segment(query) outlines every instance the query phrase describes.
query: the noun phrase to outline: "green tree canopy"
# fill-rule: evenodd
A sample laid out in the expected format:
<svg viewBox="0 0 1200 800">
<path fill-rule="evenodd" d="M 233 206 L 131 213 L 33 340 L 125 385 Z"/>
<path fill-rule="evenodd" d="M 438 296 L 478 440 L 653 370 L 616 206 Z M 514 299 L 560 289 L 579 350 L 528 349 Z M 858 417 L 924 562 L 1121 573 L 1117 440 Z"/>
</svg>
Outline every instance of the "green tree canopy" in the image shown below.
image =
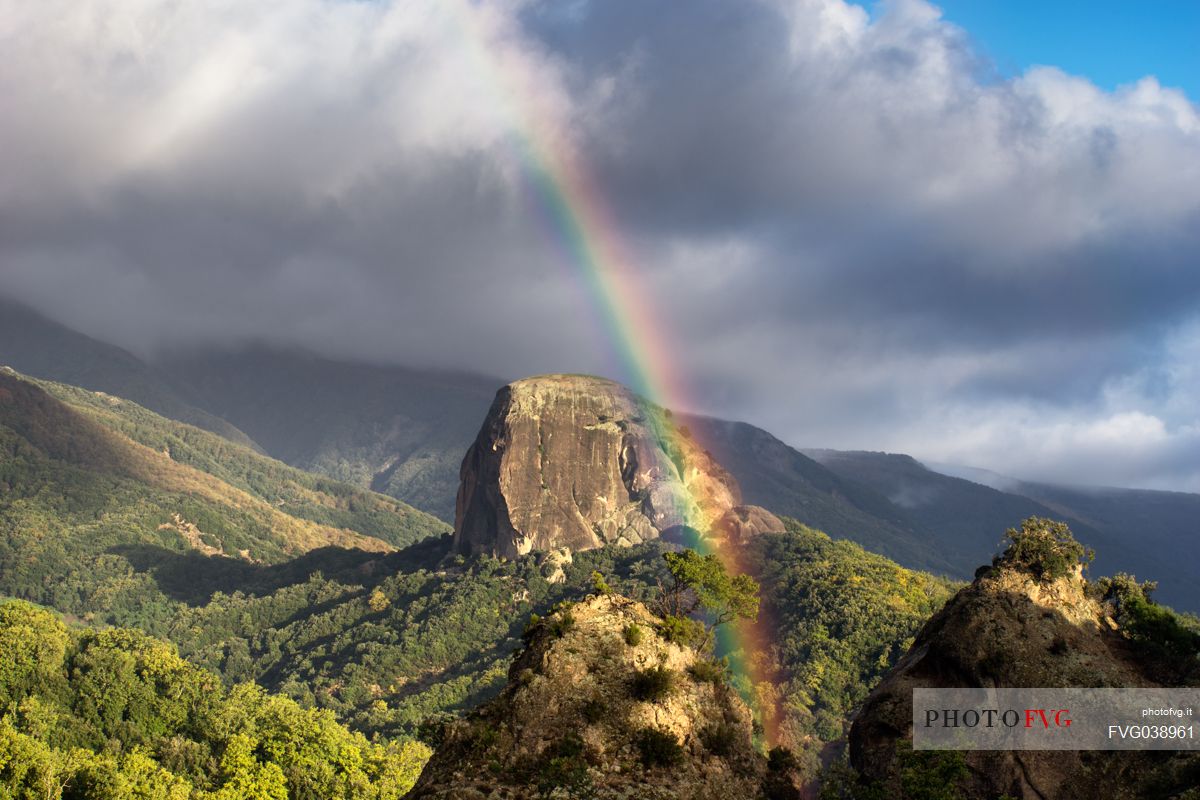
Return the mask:
<svg viewBox="0 0 1200 800">
<path fill-rule="evenodd" d="M 747 574 L 730 574 L 716 554 L 702 555 L 692 550 L 678 552 L 668 552 L 663 555 L 672 579 L 671 585 L 664 588 L 660 602 L 660 610 L 671 616 L 686 617 L 701 608 L 712 614 L 712 627 L 737 619 L 753 620 L 757 618 L 759 607 L 759 584 Z"/>
<path fill-rule="evenodd" d="M 1064 523 L 1041 517 L 1031 517 L 1022 521 L 1020 529 L 1009 529 L 1006 533 L 1007 548 L 992 561 L 995 566 L 1008 566 L 1027 572 L 1040 580 L 1049 581 L 1069 575 L 1078 565 L 1090 563 L 1095 553 L 1075 540 L 1068 526 Z"/>
<path fill-rule="evenodd" d="M 0 696 L 0 798 L 56 798 L 70 786 L 70 796 L 116 800 L 397 800 L 412 786 L 430 750 L 415 741 L 373 742 L 343 727 L 330 711 L 303 708 L 294 700 L 270 693 L 250 682 L 225 690 L 218 676 L 182 660 L 174 646 L 136 630 L 72 628 L 51 613 L 25 602 L 0 602 Z"/>
</svg>

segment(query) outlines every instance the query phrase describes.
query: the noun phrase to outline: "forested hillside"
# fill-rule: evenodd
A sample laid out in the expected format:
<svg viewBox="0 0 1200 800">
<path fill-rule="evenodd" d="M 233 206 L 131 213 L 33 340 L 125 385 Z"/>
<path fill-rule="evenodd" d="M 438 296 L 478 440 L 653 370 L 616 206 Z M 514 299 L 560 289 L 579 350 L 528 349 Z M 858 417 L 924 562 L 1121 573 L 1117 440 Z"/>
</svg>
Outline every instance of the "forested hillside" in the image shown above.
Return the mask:
<svg viewBox="0 0 1200 800">
<path fill-rule="evenodd" d="M 386 744 L 374 743 L 340 725 L 331 713 L 312 710 L 248 683 L 226 688 L 218 676 L 182 660 L 173 646 L 131 629 L 69 628 L 59 616 L 20 601 L 0 602 L 0 740 L 0 796 L 8 798 L 53 798 L 64 796 L 102 800 L 247 800 L 255 797 L 264 800 L 379 800 L 400 798 L 412 785 L 430 751 L 419 742 L 395 740 Z"/>
<path fill-rule="evenodd" d="M 1158 597 L 1165 603 L 1189 611 L 1200 610 L 1200 583 L 1196 582 L 1193 565 L 1200 552 L 1200 494 L 1093 487 L 1068 487 L 982 477 L 996 483 L 995 487 L 937 472 L 906 455 L 871 452 L 821 450 L 808 452 L 842 479 L 873 487 L 893 501 L 931 543 L 935 541 L 960 574 L 996 546 L 996 532 L 1029 515 L 1066 520 L 1079 539 L 1097 551 L 1094 574 L 1128 572 L 1155 578 L 1159 586 Z"/>
<path fill-rule="evenodd" d="M 221 555 L 217 563 L 252 565 L 281 561 L 317 548 L 335 545 L 382 551 L 446 530 L 441 523 L 392 499 L 299 472 L 207 432 L 159 417 L 127 401 L 61 385 L 28 381 L 9 371 L 0 376 L 0 593 L 45 603 L 65 611 L 116 623 L 147 625 L 167 614 L 172 603 L 150 576 L 169 559 L 186 554 L 200 561 Z"/>
<path fill-rule="evenodd" d="M 0 300 L 0 360 L 24 371 L 132 399 L 157 412 L 213 430 L 234 441 L 249 442 L 293 466 L 400 499 L 447 522 L 452 522 L 460 465 L 501 380 L 461 373 L 342 361 L 299 351 L 259 346 L 174 354 L 151 366 L 127 352 L 92 339 L 10 301 Z M 858 543 L 905 566 L 964 579 L 994 551 L 998 531 L 1031 514 L 1068 520 L 1079 537 L 1100 551 L 1099 570 L 1155 575 L 1163 601 L 1188 610 L 1200 610 L 1200 591 L 1187 566 L 1196 547 L 1200 494 L 1054 486 L 1012 481 L 992 488 L 984 478 L 963 480 L 936 472 L 905 455 L 822 450 L 802 452 L 753 425 L 693 415 L 678 415 L 697 438 L 739 482 L 745 501 Z M 218 442 L 207 440 L 191 465 L 210 470 L 227 459 Z M 322 512 L 314 516 L 293 506 L 288 511 L 315 522 L 360 530 Z M 122 431 L 157 449 L 159 436 L 138 438 L 139 421 Z M 102 400 L 85 392 L 80 394 L 94 410 Z M 367 534 L 389 540 L 386 530 Z"/>
<path fill-rule="evenodd" d="M 538 552 L 510 560 L 455 556 L 446 526 L 395 500 L 294 469 L 209 433 L 170 421 L 120 398 L 0 373 L 0 453 L 1 593 L 37 600 L 88 621 L 139 628 L 143 631 L 72 629 L 52 615 L 19 603 L 2 607 L 16 654 L 4 677 L 2 738 L 4 786 L 69 785 L 88 797 L 130 797 L 140 784 L 164 787 L 164 797 L 232 798 L 260 786 L 264 797 L 392 797 L 409 785 L 429 751 L 415 740 L 435 743 L 444 719 L 466 713 L 500 692 L 530 619 L 595 592 L 597 572 L 612 591 L 654 604 L 667 580 L 663 555 L 675 546 L 664 541 L 576 553 L 560 572 Z M 786 532 L 745 539 L 742 561 L 761 585 L 763 620 L 771 635 L 764 658 L 775 689 L 733 681 L 745 697 L 766 695 L 780 711 L 783 739 L 795 752 L 800 773 L 814 778 L 843 745 L 853 711 L 910 646 L 914 635 L 957 587 L 786 518 Z"/>
<path fill-rule="evenodd" d="M 279 512 L 326 526 L 350 530 L 400 547 L 446 531 L 447 527 L 430 516 L 387 496 L 294 468 L 195 427 L 179 424 L 120 399 L 60 384 L 43 383 L 41 388 L 78 411 L 131 440 L 170 457 L 173 462 L 198 470 L 275 507 Z"/>
<path fill-rule="evenodd" d="M 211 434 L 171 422 L 117 397 L 0 374 L 0 432 L 6 450 L 0 473 L 3 572 L 0 592 L 40 601 L 91 620 L 136 626 L 174 641 L 185 659 L 219 674 L 226 687 L 251 680 L 309 706 L 328 709 L 353 729 L 391 742 L 417 735 L 425 723 L 472 708 L 498 691 L 529 616 L 592 592 L 592 571 L 600 571 L 618 592 L 652 602 L 663 575 L 664 542 L 576 553 L 560 584 L 547 582 L 537 553 L 512 560 L 452 557 L 445 527 L 395 501 L 292 469 Z M 746 545 L 762 580 L 766 606 L 779 624 L 774 666 L 785 689 L 788 733 L 814 755 L 822 742 L 839 737 L 852 704 L 873 682 L 947 592 L 944 582 L 909 570 L 790 521 L 788 533 L 755 538 Z M 414 542 L 394 553 L 384 546 Z"/>
<path fill-rule="evenodd" d="M 196 591 L 210 576 L 178 570 L 168 591 L 192 592 L 192 604 L 180 610 L 164 630 L 190 660 L 221 672 L 231 681 L 254 680 L 306 703 L 331 709 L 355 729 L 390 737 L 414 735 L 424 721 L 470 709 L 492 696 L 503 685 L 509 659 L 531 614 L 544 614 L 559 601 L 579 599 L 594 591 L 592 572 L 600 572 L 614 592 L 653 603 L 666 576 L 662 555 L 672 546 L 658 541 L 632 548 L 611 547 L 575 554 L 560 584 L 546 581 L 536 553 L 514 560 L 450 557 L 449 539 L 427 541 L 393 554 L 324 551 L 275 567 L 232 577 L 214 567 L 209 598 Z M 824 743 L 841 737 L 850 710 L 908 645 L 912 635 L 954 588 L 941 579 L 901 568 L 886 559 L 790 521 L 788 533 L 765 535 L 748 543 L 747 559 L 762 580 L 765 616 L 775 624 L 773 659 L 790 740 L 814 757 Z"/>
<path fill-rule="evenodd" d="M 752 542 L 746 563 L 763 587 L 763 614 L 773 627 L 777 677 L 786 739 L 802 758 L 805 770 L 814 775 L 823 745 L 842 739 L 848 730 L 848 717 L 893 664 L 907 651 L 916 632 L 946 601 L 961 584 L 902 567 L 851 542 L 835 539 L 788 518 L 786 534 L 764 536 Z"/>
<path fill-rule="evenodd" d="M 37 378 L 69 384 L 128 398 L 162 415 L 212 431 L 239 443 L 252 447 L 254 442 L 231 423 L 198 407 L 185 396 L 186 392 L 162 371 L 144 362 L 128 351 L 92 338 L 48 318 L 28 307 L 0 295 L 0 364 Z"/>
<path fill-rule="evenodd" d="M 268 797 L 382 797 L 409 778 L 426 752 L 410 742 L 420 736 L 435 742 L 441 720 L 476 707 L 500 691 L 529 620 L 596 591 L 596 573 L 612 591 L 654 604 L 667 580 L 663 555 L 676 546 L 664 541 L 578 552 L 561 565 L 536 552 L 509 560 L 453 555 L 448 526 L 393 499 L 295 469 L 211 433 L 163 418 L 127 400 L 74 387 L 30 380 L 6 370 L 0 384 L 0 594 L 38 601 L 92 624 L 117 624 L 144 632 L 77 630 L 26 605 L 5 606 L 21 636 L 53 650 L 35 655 L 39 663 L 68 665 L 29 684 L 16 665 L 3 728 L 3 745 L 37 768 L 0 775 L 10 785 L 67 778 L 101 798 L 141 781 L 158 781 L 183 797 L 230 797 L 251 781 L 265 781 Z M 781 712 L 783 736 L 806 775 L 815 776 L 844 740 L 850 715 L 957 587 L 951 581 L 911 569 L 787 518 L 785 532 L 746 537 L 742 561 L 761 585 L 763 620 L 771 634 L 764 658 L 775 689 L 734 682 L 747 698 L 766 691 Z M 97 673 L 123 697 L 114 710 L 94 710 L 89 653 L 122 674 Z M 313 731 L 323 744 L 274 743 L 273 724 Z M 330 749 L 357 754 L 312 778 L 308 762 L 330 760 Z M 866 505 L 872 494 L 845 478 L 826 487 L 834 497 L 842 488 Z M 374 758 L 384 752 L 400 753 L 405 775 L 390 775 Z M 209 718 L 246 717 L 253 729 L 214 728 Z M 198 686 L 213 688 L 203 707 L 186 706 Z M 104 744 L 114 738 L 139 744 L 136 751 Z M 265 719 L 244 710 L 246 702 L 261 706 Z M 156 663 L 174 677 L 163 684 Z M 290 788 L 278 795 L 279 772 Z"/>
</svg>

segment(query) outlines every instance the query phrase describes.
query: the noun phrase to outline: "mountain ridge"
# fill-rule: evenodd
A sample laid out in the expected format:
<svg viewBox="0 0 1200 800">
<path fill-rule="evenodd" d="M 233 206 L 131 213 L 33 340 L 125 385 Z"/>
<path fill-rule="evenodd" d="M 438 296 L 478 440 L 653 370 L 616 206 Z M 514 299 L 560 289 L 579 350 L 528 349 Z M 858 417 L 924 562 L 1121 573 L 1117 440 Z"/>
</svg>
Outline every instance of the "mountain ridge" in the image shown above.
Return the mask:
<svg viewBox="0 0 1200 800">
<path fill-rule="evenodd" d="M 1129 490 L 1119 495 L 1027 484 L 990 491 L 972 480 L 953 485 L 911 459 L 886 470 L 875 465 L 867 472 L 843 459 L 825 464 L 808 456 L 842 451 L 800 451 L 751 424 L 680 413 L 676 417 L 738 482 L 746 501 L 862 544 L 909 566 L 964 578 L 993 551 L 999 532 L 1026 515 L 1061 515 L 1101 552 L 1102 568 L 1157 575 L 1164 601 L 1189 609 L 1200 609 L 1200 590 L 1169 554 L 1178 546 L 1189 554 L 1200 550 L 1200 534 L 1191 520 L 1200 519 L 1200 495 L 1151 493 Z M 343 362 L 322 356 L 260 345 L 243 349 L 171 355 L 156 367 L 193 406 L 227 419 L 270 454 L 294 466 L 388 494 L 452 523 L 463 455 L 474 440 L 501 380 L 467 374 Z M 897 482 L 916 478 L 916 490 L 904 492 Z M 47 359 L 54 353 L 53 343 L 42 348 Z M 58 353 L 69 364 L 75 357 L 69 352 Z"/>
<path fill-rule="evenodd" d="M 1055 486 L 1018 481 L 1006 491 L 932 470 L 910 456 L 868 451 L 809 450 L 829 468 L 849 480 L 863 481 L 897 497 L 906 492 L 911 505 L 907 510 L 917 524 L 947 541 L 951 552 L 958 548 L 962 562 L 994 546 L 996 532 L 1027 516 L 1054 517 L 1068 521 L 1078 537 L 1099 553 L 1093 569 L 1102 573 L 1128 572 L 1153 576 L 1159 583 L 1159 598 L 1166 603 L 1189 611 L 1200 610 L 1200 589 L 1189 566 L 1200 556 L 1200 495 L 1150 490 Z M 974 541 L 974 549 L 961 550 L 956 541 Z"/>
<path fill-rule="evenodd" d="M 176 384 L 159 370 L 125 350 L 89 337 L 53 320 L 30 307 L 0 295 L 0 365 L 7 365 L 22 374 L 127 398 L 163 415 L 213 432 L 244 445 L 257 448 L 252 439 L 228 421 L 189 402 Z"/>
<path fill-rule="evenodd" d="M 131 402 L 93 391 L 30 379 L 8 370 L 0 371 L 0 534 L 0 593 L 50 604 L 75 614 L 110 613 L 111 592 L 124 592 L 114 623 L 127 613 L 137 616 L 139 602 L 153 606 L 162 595 L 145 577 L 137 578 L 131 548 L 159 560 L 173 553 L 190 553 L 199 559 L 224 554 L 241 563 L 277 562 L 317 548 L 338 545 L 382 552 L 446 530 L 443 524 L 395 500 L 301 472 L 209 432 L 159 416 Z"/>
<path fill-rule="evenodd" d="M 335 360 L 304 351 L 275 349 L 259 345 L 232 349 L 180 353 L 163 362 L 162 368 L 188 390 L 198 404 L 245 430 L 271 454 L 288 464 L 390 495 L 453 523 L 460 462 L 502 381 L 469 373 L 430 370 Z"/>
</svg>

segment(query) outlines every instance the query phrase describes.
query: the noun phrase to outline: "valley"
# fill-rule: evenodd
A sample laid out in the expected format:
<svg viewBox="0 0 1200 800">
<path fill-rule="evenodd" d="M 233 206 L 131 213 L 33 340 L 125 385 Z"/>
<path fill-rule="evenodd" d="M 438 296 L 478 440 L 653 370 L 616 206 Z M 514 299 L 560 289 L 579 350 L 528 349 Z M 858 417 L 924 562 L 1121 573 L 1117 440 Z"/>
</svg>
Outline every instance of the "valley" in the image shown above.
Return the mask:
<svg viewBox="0 0 1200 800">
<path fill-rule="evenodd" d="M 1200 367 L 1200 2 L 1034 2 L 1030 0 L 690 0 L 686 3 L 501 0 L 0 0 L 0 800 L 1200 800 L 1200 725 L 1186 737 L 1200 686 Z"/>
<path fill-rule="evenodd" d="M 1174 576 L 1190 570 L 1118 536 L 1121 526 L 1151 519 L 1147 542 L 1176 537 L 1189 494 L 1158 504 L 1159 493 L 1086 492 L 1027 484 L 1006 492 L 932 471 L 908 456 L 794 449 L 755 427 L 650 408 L 617 383 L 576 376 L 545 376 L 509 384 L 470 424 L 439 424 L 478 408 L 486 380 L 391 371 L 260 352 L 235 370 L 225 358 L 170 381 L 207 412 L 277 405 L 284 413 L 236 418 L 236 430 L 170 419 L 115 393 L 29 377 L 6 367 L 0 377 L 0 579 L 5 636 L 46 643 L 66 667 L 39 673 L 28 665 L 0 678 L 6 704 L 0 752 L 23 754 L 0 771 L 0 785 L 19 787 L 57 781 L 88 797 L 124 798 L 132 785 L 164 786 L 162 797 L 235 798 L 255 786 L 283 797 L 401 797 L 448 734 L 490 707 L 490 726 L 505 725 L 532 626 L 608 596 L 656 608 L 670 579 L 664 559 L 685 541 L 709 541 L 756 581 L 769 647 L 749 650 L 744 641 L 683 645 L 725 664 L 754 663 L 754 671 L 724 671 L 714 685 L 745 706 L 741 744 L 714 744 L 702 714 L 674 733 L 703 775 L 724 747 L 747 748 L 721 780 L 751 778 L 767 798 L 798 797 L 823 782 L 848 796 L 872 797 L 867 783 L 892 781 L 894 755 L 856 756 L 854 724 L 934 625 L 980 624 L 968 599 L 991 584 L 963 584 L 1002 547 L 1001 535 L 1022 519 L 1064 518 L 1081 541 L 1099 550 L 1091 575 L 1135 571 L 1141 579 L 1163 576 L 1162 595 L 1187 609 L 1191 597 Z M 1174 670 L 1200 653 L 1200 622 L 1145 600 L 1160 625 L 1152 631 L 1113 610 L 1116 641 L 1158 642 L 1170 630 Z M 583 780 L 615 739 L 599 739 L 543 757 L 537 748 L 489 758 L 533 758 L 531 782 Z M 397 469 L 376 493 L 370 466 L 380 458 L 436 461 L 429 471 Z M 124 687 L 108 712 L 88 705 L 88 680 Z M 621 761 L 636 781 L 672 786 L 664 767 Z M 214 727 L 216 718 L 246 717 L 248 704 L 272 716 L 244 730 Z M 449 454 L 469 427 L 473 432 L 462 447 L 448 492 Z M 277 724 L 312 731 L 313 739 L 288 738 Z M 263 453 L 278 452 L 323 474 L 292 467 Z M 434 796 L 435 783 L 416 784 L 415 797 Z M 519 723 L 539 737 L 537 717 Z M 391 495 L 417 499 L 437 516 Z M 618 725 L 604 736 L 634 735 Z M 458 504 L 446 524 L 447 497 Z"/>
<path fill-rule="evenodd" d="M 21 336 L 0 336 L 0 364 L 31 364 L 31 375 L 119 395 L 126 384 L 168 386 L 191 407 L 233 428 L 224 434 L 298 468 L 391 496 L 453 526 L 461 463 L 503 380 L 470 374 L 355 363 L 261 345 L 169 356 L 152 365 L 10 303 L 10 324 Z M 1189 561 L 1200 546 L 1200 496 L 1188 493 L 1048 485 L 1007 479 L 996 486 L 940 472 L 906 455 L 796 448 L 750 424 L 680 413 L 678 422 L 738 481 L 745 501 L 857 543 L 911 568 L 964 580 L 997 549 L 1003 529 L 1030 515 L 1060 517 L 1099 552 L 1098 571 L 1154 575 L 1162 601 L 1185 611 L 1200 611 L 1200 583 L 1195 582 Z M 87 372 L 71 368 L 78 352 L 89 352 Z"/>
</svg>

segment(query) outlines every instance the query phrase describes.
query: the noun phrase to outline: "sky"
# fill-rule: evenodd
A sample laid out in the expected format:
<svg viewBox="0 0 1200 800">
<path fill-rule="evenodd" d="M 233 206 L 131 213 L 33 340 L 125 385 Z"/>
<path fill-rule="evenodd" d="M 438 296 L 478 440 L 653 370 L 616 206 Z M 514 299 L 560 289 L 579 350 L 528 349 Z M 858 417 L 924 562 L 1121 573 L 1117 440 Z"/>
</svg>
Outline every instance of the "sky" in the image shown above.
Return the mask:
<svg viewBox="0 0 1200 800">
<path fill-rule="evenodd" d="M 1200 95 L 1200 2 L 1188 0 L 961 0 L 943 0 L 938 4 L 946 20 L 964 29 L 980 52 L 991 59 L 997 72 L 1010 78 L 1035 65 L 1052 65 L 1071 73 L 1084 76 L 1100 87 L 1110 91 L 1153 74 L 1162 85 L 1183 90 L 1195 101 Z"/>
<path fill-rule="evenodd" d="M 508 379 L 552 370 L 623 376 L 594 297 L 564 254 L 530 180 L 528 137 L 582 165 L 626 257 L 619 276 L 653 317 L 652 337 L 685 380 L 687 409 L 752 421 L 797 446 L 880 449 L 1032 479 L 1200 491 L 1200 121 L 1189 35 L 1197 12 L 1178 18 L 1179 4 L 1086 4 L 951 2 L 947 13 L 922 0 L 895 0 L 868 8 L 835 0 L 562 0 L 351 2 L 347 0 L 43 0 L 0 0 L 0 290 L 84 332 L 152 357 L 177 349 L 263 340 L 361 360 L 469 369 Z"/>
</svg>

